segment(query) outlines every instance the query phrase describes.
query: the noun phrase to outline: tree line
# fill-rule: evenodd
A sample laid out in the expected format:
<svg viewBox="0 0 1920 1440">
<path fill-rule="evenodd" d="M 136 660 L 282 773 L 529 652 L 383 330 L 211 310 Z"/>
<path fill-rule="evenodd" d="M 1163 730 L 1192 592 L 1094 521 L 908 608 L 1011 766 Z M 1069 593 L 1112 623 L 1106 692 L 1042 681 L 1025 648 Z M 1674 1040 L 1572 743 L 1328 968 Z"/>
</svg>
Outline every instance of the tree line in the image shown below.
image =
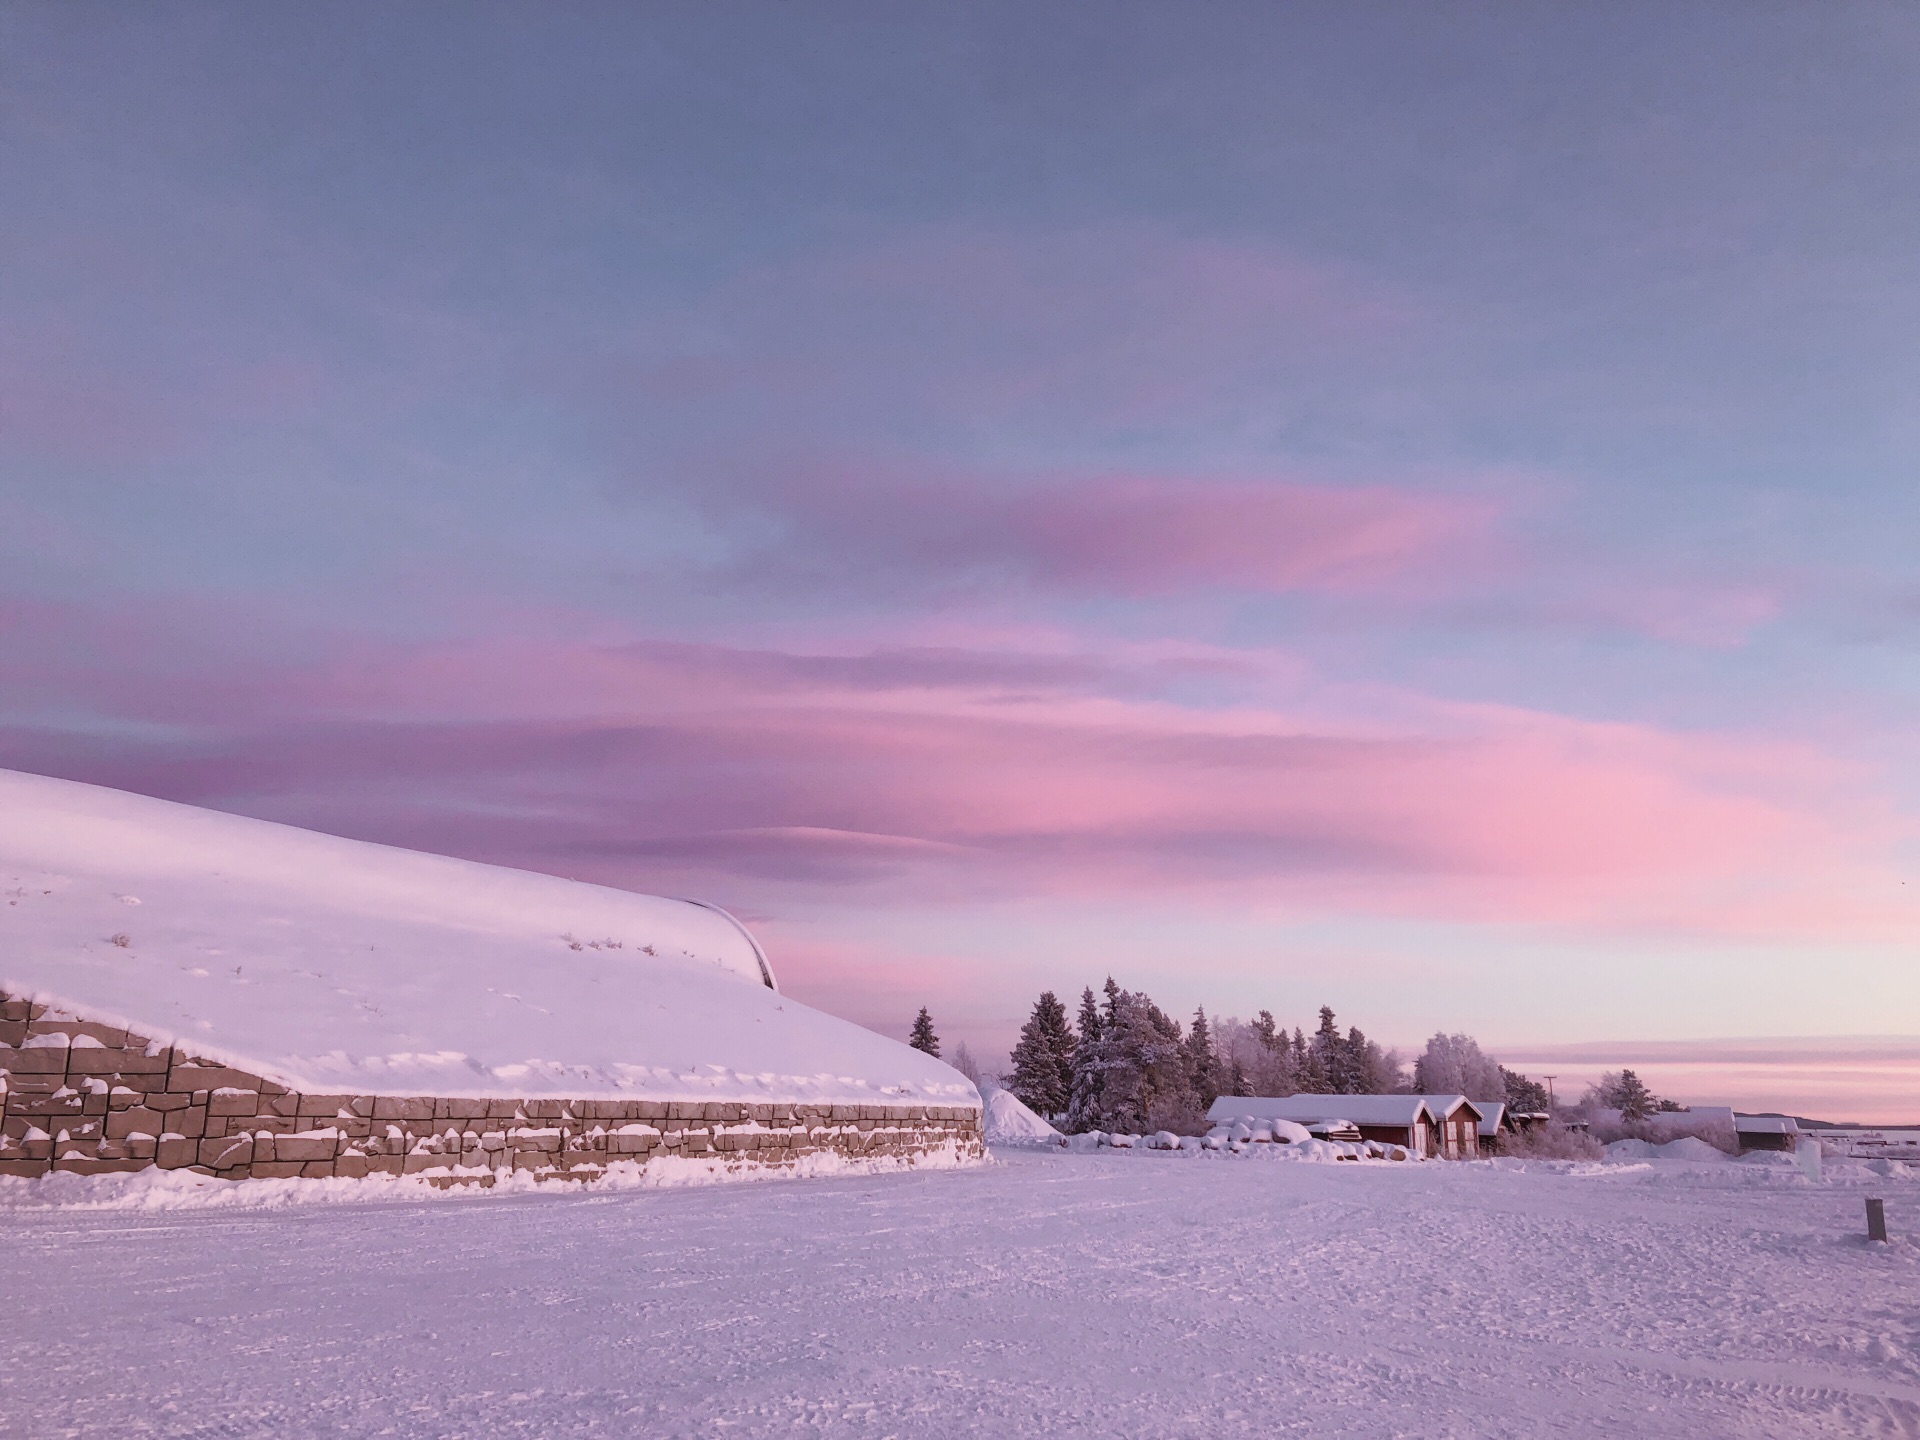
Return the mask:
<svg viewBox="0 0 1920 1440">
<path fill-rule="evenodd" d="M 1001 1081 L 1023 1103 L 1072 1134 L 1087 1131 L 1196 1133 L 1206 1127 L 1205 1112 L 1220 1095 L 1363 1094 L 1397 1093 L 1462 1094 L 1473 1100 L 1505 1101 L 1519 1110 L 1545 1111 L 1548 1099 L 1544 1088 L 1486 1058 L 1471 1036 L 1436 1034 L 1411 1064 L 1370 1039 L 1355 1025 L 1342 1030 L 1331 1007 L 1321 1006 L 1315 1030 L 1286 1029 L 1265 1009 L 1252 1020 L 1212 1021 L 1200 1007 L 1185 1026 L 1142 993 L 1125 990 L 1110 976 L 1098 996 L 1087 986 L 1073 1021 L 1054 991 L 1039 996 L 1011 1054 L 1012 1069 Z M 908 1042 L 929 1054 L 940 1053 L 930 1014 L 921 1009 Z"/>
</svg>

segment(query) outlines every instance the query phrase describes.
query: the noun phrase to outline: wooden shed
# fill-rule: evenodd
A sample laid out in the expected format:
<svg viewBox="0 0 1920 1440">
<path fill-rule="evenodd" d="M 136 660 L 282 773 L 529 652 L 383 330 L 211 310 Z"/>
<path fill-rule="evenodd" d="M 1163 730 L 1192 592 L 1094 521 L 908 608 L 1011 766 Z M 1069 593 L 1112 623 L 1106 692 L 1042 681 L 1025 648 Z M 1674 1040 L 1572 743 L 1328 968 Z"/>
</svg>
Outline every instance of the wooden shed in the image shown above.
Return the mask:
<svg viewBox="0 0 1920 1440">
<path fill-rule="evenodd" d="M 1458 1094 L 1420 1096 L 1435 1119 L 1438 1141 L 1438 1153 L 1449 1159 L 1477 1159 L 1480 1152 L 1479 1142 L 1480 1128 L 1484 1116 L 1481 1102 L 1474 1102 Z"/>
</svg>

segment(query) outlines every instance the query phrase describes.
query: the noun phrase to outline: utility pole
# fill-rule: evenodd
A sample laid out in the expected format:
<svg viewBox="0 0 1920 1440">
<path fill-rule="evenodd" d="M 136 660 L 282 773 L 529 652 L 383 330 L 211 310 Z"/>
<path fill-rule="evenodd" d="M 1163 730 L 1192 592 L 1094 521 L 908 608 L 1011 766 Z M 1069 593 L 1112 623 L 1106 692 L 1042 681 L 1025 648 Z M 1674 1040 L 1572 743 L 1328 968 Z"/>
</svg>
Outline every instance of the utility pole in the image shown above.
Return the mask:
<svg viewBox="0 0 1920 1440">
<path fill-rule="evenodd" d="M 1550 1075 L 1543 1076 L 1546 1082 L 1549 1092 L 1549 1114 L 1552 1114 L 1555 1108 L 1554 1091 L 1553 1087 L 1556 1076 Z"/>
</svg>

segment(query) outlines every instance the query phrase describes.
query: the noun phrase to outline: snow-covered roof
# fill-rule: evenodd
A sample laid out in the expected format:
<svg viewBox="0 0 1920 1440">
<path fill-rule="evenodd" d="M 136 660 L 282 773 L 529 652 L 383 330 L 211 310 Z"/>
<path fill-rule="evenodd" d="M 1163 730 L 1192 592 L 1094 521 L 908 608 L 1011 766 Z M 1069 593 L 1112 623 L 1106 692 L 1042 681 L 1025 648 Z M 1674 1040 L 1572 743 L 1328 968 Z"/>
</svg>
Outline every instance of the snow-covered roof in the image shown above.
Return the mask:
<svg viewBox="0 0 1920 1440">
<path fill-rule="evenodd" d="M 1504 1102 L 1472 1102 L 1481 1116 L 1478 1127 L 1478 1134 L 1483 1137 L 1492 1137 L 1498 1134 L 1502 1125 L 1507 1107 Z"/>
<path fill-rule="evenodd" d="M 1799 1128 L 1796 1121 L 1790 1117 L 1774 1116 L 1734 1115 L 1734 1126 L 1737 1133 L 1746 1134 L 1799 1134 Z"/>
<path fill-rule="evenodd" d="M 345 839 L 58 779 L 0 771 L 0 989 L 139 1032 L 305 1092 L 472 1097 L 625 1097 L 979 1105 L 978 1091 L 958 1072 L 919 1051 L 781 996 L 753 938 L 730 915 L 711 907 Z"/>
<path fill-rule="evenodd" d="M 1257 1119 L 1285 1119 L 1304 1124 L 1333 1119 L 1347 1119 L 1359 1125 L 1390 1126 L 1412 1126 L 1424 1113 L 1431 1121 L 1432 1115 L 1423 1097 L 1411 1095 L 1298 1094 L 1286 1097 L 1220 1096 L 1209 1109 L 1207 1118 L 1214 1123 L 1226 1123 L 1245 1116 Z"/>
<path fill-rule="evenodd" d="M 1477 1120 L 1484 1119 L 1485 1112 L 1483 1106 L 1488 1102 L 1473 1102 L 1463 1095 L 1452 1094 L 1450 1095 L 1425 1095 L 1421 1097 L 1426 1101 L 1430 1110 L 1435 1116 L 1443 1119 L 1449 1118 L 1463 1106 L 1472 1111 Z"/>
<path fill-rule="evenodd" d="M 1682 1109 L 1670 1111 L 1655 1111 L 1646 1117 L 1646 1122 L 1658 1128 L 1673 1126 L 1697 1127 L 1703 1123 L 1734 1125 L 1734 1113 L 1731 1107 L 1717 1106 L 1691 1106 Z"/>
</svg>

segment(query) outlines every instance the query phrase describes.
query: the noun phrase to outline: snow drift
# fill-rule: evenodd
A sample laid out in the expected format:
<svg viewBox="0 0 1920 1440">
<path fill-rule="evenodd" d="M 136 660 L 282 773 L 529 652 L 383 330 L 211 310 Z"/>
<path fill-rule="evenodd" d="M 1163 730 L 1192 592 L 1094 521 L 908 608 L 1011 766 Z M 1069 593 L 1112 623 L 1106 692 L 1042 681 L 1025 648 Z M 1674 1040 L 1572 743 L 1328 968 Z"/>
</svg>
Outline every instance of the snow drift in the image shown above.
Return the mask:
<svg viewBox="0 0 1920 1440">
<path fill-rule="evenodd" d="M 1055 1128 L 1005 1088 L 993 1087 L 985 1093 L 983 1121 L 984 1139 L 991 1144 L 1035 1144 L 1058 1145 L 1064 1143 L 1064 1138 Z"/>
<path fill-rule="evenodd" d="M 978 1106 L 974 1085 L 941 1061 L 781 996 L 753 938 L 729 916 L 710 907 L 355 841 L 52 778 L 0 770 L 0 990 L 134 1031 L 308 1093 L 477 1097 L 504 1095 Z"/>
</svg>

